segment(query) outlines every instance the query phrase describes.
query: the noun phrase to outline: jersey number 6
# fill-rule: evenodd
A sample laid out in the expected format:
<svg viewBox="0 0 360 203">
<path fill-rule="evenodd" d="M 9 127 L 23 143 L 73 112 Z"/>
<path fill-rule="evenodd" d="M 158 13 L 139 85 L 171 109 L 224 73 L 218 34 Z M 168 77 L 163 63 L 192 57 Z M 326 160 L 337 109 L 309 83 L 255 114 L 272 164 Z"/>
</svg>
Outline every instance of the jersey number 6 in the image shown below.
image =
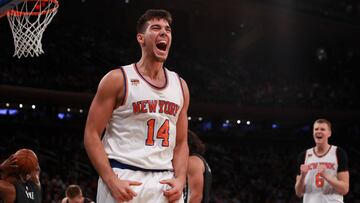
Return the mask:
<svg viewBox="0 0 360 203">
<path fill-rule="evenodd" d="M 324 180 L 321 176 L 320 173 L 317 173 L 315 179 L 315 183 L 316 187 L 321 188 L 322 188 L 324 184 Z"/>
<path fill-rule="evenodd" d="M 168 147 L 169 145 L 169 121 L 167 118 L 158 130 L 156 138 L 164 140 L 162 142 L 162 146 L 164 147 Z M 155 123 L 155 119 L 151 119 L 147 121 L 148 130 L 147 133 L 147 138 L 145 144 L 149 146 L 153 146 L 154 144 L 154 133 Z"/>
</svg>

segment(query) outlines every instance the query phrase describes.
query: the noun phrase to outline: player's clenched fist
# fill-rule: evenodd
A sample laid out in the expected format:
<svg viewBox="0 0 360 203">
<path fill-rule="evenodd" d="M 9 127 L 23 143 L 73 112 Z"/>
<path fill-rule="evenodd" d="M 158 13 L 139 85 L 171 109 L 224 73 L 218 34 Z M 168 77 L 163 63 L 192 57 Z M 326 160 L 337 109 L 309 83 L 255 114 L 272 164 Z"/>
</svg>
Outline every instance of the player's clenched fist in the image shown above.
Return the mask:
<svg viewBox="0 0 360 203">
<path fill-rule="evenodd" d="M 328 176 L 327 172 L 326 174 L 326 169 L 327 169 L 325 165 L 321 164 L 319 164 L 317 168 L 318 172 L 319 173 L 321 177 L 327 178 Z"/>
<path fill-rule="evenodd" d="M 300 169 L 302 175 L 306 175 L 309 170 L 310 166 L 309 168 L 309 165 L 303 164 L 301 164 Z"/>
</svg>

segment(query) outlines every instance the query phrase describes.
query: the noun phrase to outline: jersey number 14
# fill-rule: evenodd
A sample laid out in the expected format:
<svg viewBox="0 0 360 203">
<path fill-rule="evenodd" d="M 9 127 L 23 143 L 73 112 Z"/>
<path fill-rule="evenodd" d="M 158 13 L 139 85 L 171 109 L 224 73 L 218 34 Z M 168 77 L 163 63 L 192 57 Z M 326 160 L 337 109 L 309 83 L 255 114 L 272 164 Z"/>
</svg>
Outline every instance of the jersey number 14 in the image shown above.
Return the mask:
<svg viewBox="0 0 360 203">
<path fill-rule="evenodd" d="M 158 139 L 162 139 L 162 146 L 164 147 L 168 147 L 169 145 L 169 121 L 167 118 L 158 130 L 156 134 L 156 138 Z M 147 138 L 145 144 L 149 146 L 153 146 L 154 145 L 154 141 L 155 123 L 155 119 L 151 119 L 147 121 L 147 128 L 148 126 L 147 134 Z"/>
</svg>

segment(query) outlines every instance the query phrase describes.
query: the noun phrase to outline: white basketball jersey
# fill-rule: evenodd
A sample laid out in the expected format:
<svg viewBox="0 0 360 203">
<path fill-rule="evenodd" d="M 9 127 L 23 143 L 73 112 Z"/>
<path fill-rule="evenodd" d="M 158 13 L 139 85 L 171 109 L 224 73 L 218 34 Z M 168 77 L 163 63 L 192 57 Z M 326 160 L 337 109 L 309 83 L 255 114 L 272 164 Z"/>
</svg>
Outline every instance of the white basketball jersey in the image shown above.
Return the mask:
<svg viewBox="0 0 360 203">
<path fill-rule="evenodd" d="M 184 99 L 180 78 L 177 74 L 164 68 L 166 79 L 166 85 L 161 88 L 153 86 L 142 77 L 135 64 L 133 64 L 122 67 L 125 82 L 126 96 L 122 105 L 113 111 L 112 116 L 107 126 L 105 134 L 102 141 L 109 159 L 113 159 L 125 164 L 147 169 L 173 169 L 172 163 L 173 155 L 173 151 L 176 143 L 176 125 L 178 117 L 183 105 Z"/>
<path fill-rule="evenodd" d="M 327 167 L 325 172 L 335 177 L 337 176 L 338 166 L 338 162 L 336 153 L 337 147 L 335 146 L 331 146 L 328 152 L 324 155 L 320 157 L 316 155 L 313 148 L 307 150 L 305 157 L 305 164 L 310 165 L 310 169 L 307 174 L 305 178 L 305 191 L 303 199 L 303 203 L 343 203 L 343 196 L 337 193 L 333 187 L 325 180 L 318 174 L 318 169 L 317 169 L 319 165 L 324 165 Z"/>
</svg>

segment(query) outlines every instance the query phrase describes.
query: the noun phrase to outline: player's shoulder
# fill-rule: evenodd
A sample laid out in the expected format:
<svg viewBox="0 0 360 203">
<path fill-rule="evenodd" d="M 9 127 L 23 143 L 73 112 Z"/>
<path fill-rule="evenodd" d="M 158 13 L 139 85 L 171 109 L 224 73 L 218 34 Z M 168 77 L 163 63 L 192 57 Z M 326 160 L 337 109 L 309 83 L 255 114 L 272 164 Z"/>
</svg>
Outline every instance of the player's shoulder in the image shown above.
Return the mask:
<svg viewBox="0 0 360 203">
<path fill-rule="evenodd" d="M 341 148 L 343 147 L 335 146 L 336 148 L 336 154 L 338 155 L 347 156 L 347 154 L 345 150 L 346 149 Z"/>
<path fill-rule="evenodd" d="M 195 154 L 191 155 L 189 157 L 190 160 L 193 160 L 197 162 L 202 162 L 203 158 L 202 159 L 201 155 Z"/>
<path fill-rule="evenodd" d="M 304 149 L 306 150 L 302 150 L 302 151 L 298 153 L 298 157 L 302 157 L 300 156 L 304 157 L 305 157 L 305 156 L 308 152 L 310 149 Z"/>
<path fill-rule="evenodd" d="M 0 194 L 15 194 L 16 188 L 15 190 L 15 186 L 14 184 L 4 180 L 0 180 Z"/>
<path fill-rule="evenodd" d="M 98 86 L 97 93 L 97 94 L 104 95 L 109 95 L 118 94 L 119 91 L 122 91 L 125 85 L 124 86 L 125 77 L 121 69 L 119 68 L 111 70 L 110 71 L 106 73 L 100 81 Z"/>
<path fill-rule="evenodd" d="M 202 159 L 198 156 L 194 155 L 190 155 L 189 158 L 189 163 L 188 161 L 189 166 L 189 170 L 192 171 L 197 171 L 199 170 L 203 172 L 205 168 L 205 164 L 203 160 L 204 159 Z"/>
<path fill-rule="evenodd" d="M 119 67 L 114 68 L 106 73 L 103 78 L 102 80 L 108 81 L 112 81 L 111 82 L 116 80 L 123 79 L 124 79 L 123 66 Z"/>
<path fill-rule="evenodd" d="M 305 160 L 308 153 L 308 150 L 310 149 L 305 149 L 307 150 L 304 150 L 299 153 L 298 154 L 297 159 L 298 163 L 303 163 Z"/>
</svg>

